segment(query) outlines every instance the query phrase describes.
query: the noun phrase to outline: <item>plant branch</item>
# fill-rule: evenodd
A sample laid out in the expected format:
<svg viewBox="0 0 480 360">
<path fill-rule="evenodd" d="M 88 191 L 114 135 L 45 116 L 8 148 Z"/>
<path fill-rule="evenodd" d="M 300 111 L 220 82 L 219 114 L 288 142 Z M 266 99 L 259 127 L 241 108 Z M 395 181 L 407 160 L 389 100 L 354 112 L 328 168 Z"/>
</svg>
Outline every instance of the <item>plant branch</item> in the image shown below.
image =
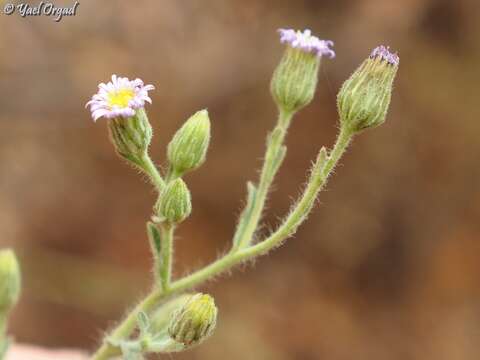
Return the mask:
<svg viewBox="0 0 480 360">
<path fill-rule="evenodd" d="M 263 211 L 268 193 L 277 172 L 286 154 L 286 148 L 283 144 L 290 123 L 293 116 L 293 113 L 280 110 L 278 121 L 274 129 L 268 136 L 267 145 L 263 166 L 261 172 L 259 184 L 257 189 L 250 183 L 248 201 L 239 221 L 239 225 L 234 236 L 232 251 L 235 251 L 249 245 L 252 241 Z"/>
<path fill-rule="evenodd" d="M 209 265 L 187 276 L 172 283 L 163 291 L 157 288 L 152 291 L 127 317 L 110 335 L 107 340 L 117 341 L 128 338 L 136 327 L 138 313 L 142 311 L 148 313 L 152 311 L 159 303 L 164 298 L 199 285 L 203 282 L 225 271 L 242 262 L 264 254 L 279 245 L 296 231 L 298 227 L 306 218 L 312 209 L 316 199 L 336 165 L 348 146 L 353 136 L 352 132 L 345 128 L 340 131 L 333 149 L 327 156 L 325 149 L 322 148 L 312 169 L 309 181 L 301 197 L 283 223 L 266 239 L 260 243 L 233 251 L 215 261 Z M 107 341 L 96 351 L 91 360 L 105 360 L 120 353 L 120 349 L 114 346 Z"/>
<path fill-rule="evenodd" d="M 322 189 L 331 173 L 348 146 L 353 136 L 352 132 L 346 129 L 342 129 L 339 134 L 335 146 L 327 158 L 324 148 L 321 150 L 314 166 L 307 186 L 299 200 L 290 213 L 279 228 L 266 239 L 260 243 L 235 251 L 231 252 L 207 266 L 171 284 L 170 292 L 180 292 L 193 287 L 197 286 L 204 281 L 221 273 L 229 269 L 240 262 L 251 259 L 257 256 L 264 255 L 294 233 L 298 227 L 306 218 L 310 212 L 319 193 Z"/>
<path fill-rule="evenodd" d="M 159 172 L 156 166 L 151 159 L 148 154 L 146 154 L 142 157 L 142 161 L 141 166 L 142 168 L 146 173 L 149 177 L 152 183 L 160 194 L 165 185 L 165 182 Z"/>
</svg>

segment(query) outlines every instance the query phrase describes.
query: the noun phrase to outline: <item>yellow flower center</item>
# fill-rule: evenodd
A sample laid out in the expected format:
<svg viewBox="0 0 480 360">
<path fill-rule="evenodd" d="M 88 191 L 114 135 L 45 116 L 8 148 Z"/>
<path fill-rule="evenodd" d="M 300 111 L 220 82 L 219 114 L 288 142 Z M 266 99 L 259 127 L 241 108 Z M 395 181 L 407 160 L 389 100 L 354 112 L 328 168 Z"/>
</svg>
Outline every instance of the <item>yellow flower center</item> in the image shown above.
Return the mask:
<svg viewBox="0 0 480 360">
<path fill-rule="evenodd" d="M 123 108 L 128 107 L 129 102 L 134 96 L 134 91 L 130 89 L 123 89 L 118 91 L 110 93 L 109 92 L 108 99 L 110 106 L 117 106 Z"/>
</svg>

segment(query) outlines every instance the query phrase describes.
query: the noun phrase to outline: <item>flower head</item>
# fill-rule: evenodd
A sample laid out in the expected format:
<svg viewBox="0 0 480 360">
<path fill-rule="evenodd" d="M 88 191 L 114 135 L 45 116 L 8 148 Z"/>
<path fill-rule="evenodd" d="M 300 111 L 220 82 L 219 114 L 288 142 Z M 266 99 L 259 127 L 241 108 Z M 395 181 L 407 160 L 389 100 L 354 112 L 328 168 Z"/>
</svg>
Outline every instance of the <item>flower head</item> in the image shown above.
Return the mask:
<svg viewBox="0 0 480 360">
<path fill-rule="evenodd" d="M 310 103 L 314 96 L 316 89 L 318 78 L 318 73 L 322 56 L 335 57 L 335 52 L 329 47 L 333 46 L 333 42 L 322 40 L 312 35 L 310 30 L 298 31 L 290 29 L 279 29 L 280 37 L 280 42 L 288 44 L 284 52 L 284 56 L 275 70 L 271 83 L 271 92 L 274 99 L 280 109 L 285 112 L 296 112 Z"/>
<path fill-rule="evenodd" d="M 373 59 L 378 58 L 382 61 L 385 61 L 391 65 L 396 66 L 400 65 L 399 64 L 399 56 L 395 53 L 390 52 L 388 46 L 386 47 L 382 45 L 377 47 L 371 52 L 370 57 L 371 58 Z"/>
<path fill-rule="evenodd" d="M 342 125 L 347 127 L 351 130 L 357 132 L 367 128 L 374 127 L 382 124 L 385 120 L 387 112 L 389 107 L 394 80 L 399 66 L 399 59 L 398 55 L 390 52 L 388 47 L 383 46 L 379 46 L 372 51 L 370 55 L 359 67 L 343 85 L 338 95 L 338 108 Z"/>
<path fill-rule="evenodd" d="M 189 298 L 182 307 L 178 309 L 172 314 L 168 330 L 169 335 L 176 341 L 188 346 L 197 344 L 209 337 L 212 333 L 216 325 L 218 311 L 213 298 L 208 294 L 197 293 Z"/>
<path fill-rule="evenodd" d="M 90 106 L 90 110 L 94 121 L 98 120 L 101 116 L 109 119 L 121 117 L 126 118 L 134 116 L 137 109 L 143 108 L 146 102 L 152 103 L 152 101 L 147 92 L 154 89 L 154 85 L 145 85 L 141 79 L 130 80 L 125 77 L 119 77 L 112 75 L 111 81 L 106 84 L 104 83 L 99 84 L 98 91 L 86 105 L 86 107 Z"/>
<path fill-rule="evenodd" d="M 311 30 L 307 29 L 302 32 L 291 29 L 279 29 L 278 31 L 280 34 L 280 40 L 282 43 L 286 43 L 293 48 L 298 48 L 305 52 L 309 53 L 313 53 L 319 57 L 324 56 L 331 58 L 335 58 L 335 52 L 330 48 L 334 45 L 333 41 L 327 40 L 322 40 L 315 36 L 311 34 Z"/>
</svg>

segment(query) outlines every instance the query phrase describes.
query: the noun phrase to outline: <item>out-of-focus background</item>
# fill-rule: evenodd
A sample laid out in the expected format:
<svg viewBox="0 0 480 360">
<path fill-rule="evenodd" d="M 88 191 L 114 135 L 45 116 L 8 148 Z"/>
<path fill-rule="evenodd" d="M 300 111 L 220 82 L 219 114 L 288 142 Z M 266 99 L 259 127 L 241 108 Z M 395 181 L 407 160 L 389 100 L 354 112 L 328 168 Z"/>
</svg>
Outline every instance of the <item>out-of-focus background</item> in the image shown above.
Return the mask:
<svg viewBox="0 0 480 360">
<path fill-rule="evenodd" d="M 479 109 L 480 57 L 480 11 L 477 0 L 430 0 L 180 1 L 171 0 L 115 1 L 81 1 L 77 15 L 57 23 L 46 17 L 0 16 L 0 246 L 16 248 L 23 266 L 24 289 L 21 303 L 14 313 L 11 330 L 18 341 L 53 347 L 94 348 L 103 334 L 150 287 L 150 257 L 144 228 L 156 196 L 147 182 L 114 155 L 104 119 L 94 124 L 84 106 L 100 81 L 107 81 L 112 73 L 141 78 L 157 87 L 152 94 L 154 104 L 148 108 L 155 132 L 151 154 L 160 165 L 165 159 L 165 147 L 176 129 L 195 111 L 207 107 L 211 115 L 213 137 L 206 165 L 185 178 L 193 194 L 194 214 L 179 228 L 176 244 L 176 276 L 182 275 L 209 262 L 229 246 L 236 219 L 245 198 L 245 181 L 257 179 L 267 131 L 273 126 L 276 112 L 268 91 L 271 74 L 283 51 L 275 30 L 280 27 L 310 28 L 322 38 L 335 40 L 336 60 L 323 60 L 316 99 L 295 120 L 288 137 L 288 156 L 280 173 L 265 216 L 265 233 L 276 225 L 304 184 L 306 171 L 321 145 L 332 145 L 336 132 L 336 94 L 342 83 L 376 45 L 387 44 L 400 53 L 401 63 L 388 120 L 382 127 L 360 134 L 341 163 L 313 214 L 295 237 L 269 256 L 201 288 L 215 297 L 221 313 L 216 334 L 205 344 L 174 359 L 373 359 L 478 359 L 480 355 L 480 113 Z M 57 5 L 71 5 L 73 1 L 56 1 Z"/>
</svg>

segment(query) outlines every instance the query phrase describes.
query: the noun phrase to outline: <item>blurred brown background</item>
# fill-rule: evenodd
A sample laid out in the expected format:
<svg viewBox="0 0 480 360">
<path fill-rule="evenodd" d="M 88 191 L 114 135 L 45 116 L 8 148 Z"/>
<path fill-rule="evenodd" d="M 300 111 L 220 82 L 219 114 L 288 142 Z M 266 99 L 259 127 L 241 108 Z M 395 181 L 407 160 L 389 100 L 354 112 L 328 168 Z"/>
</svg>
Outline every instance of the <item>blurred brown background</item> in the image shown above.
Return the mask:
<svg viewBox="0 0 480 360">
<path fill-rule="evenodd" d="M 56 23 L 45 17 L 0 16 L 0 247 L 15 247 L 21 259 L 24 274 L 24 296 L 13 317 L 12 330 L 18 340 L 46 346 L 94 349 L 103 332 L 150 287 L 149 254 L 144 228 L 155 196 L 150 186 L 116 156 L 108 140 L 104 119 L 94 124 L 84 106 L 100 81 L 107 81 L 112 73 L 141 78 L 156 85 L 149 113 L 156 133 L 151 153 L 159 164 L 165 160 L 165 147 L 175 130 L 196 110 L 208 107 L 212 121 L 213 138 L 206 165 L 186 178 L 193 194 L 194 213 L 177 232 L 176 275 L 181 275 L 211 261 L 229 246 L 234 224 L 245 198 L 245 181 L 257 179 L 266 133 L 273 125 L 276 112 L 268 91 L 270 77 L 283 49 L 274 30 L 280 27 L 311 28 L 316 35 L 336 41 L 337 59 L 323 61 L 316 100 L 298 115 L 288 136 L 289 152 L 269 204 L 265 232 L 277 224 L 304 183 L 307 168 L 321 145 L 332 145 L 336 131 L 335 95 L 344 80 L 377 44 L 388 44 L 400 53 L 401 63 L 387 124 L 358 136 L 321 198 L 320 205 L 295 237 L 271 255 L 201 288 L 215 296 L 221 313 L 216 335 L 198 349 L 171 357 L 177 359 L 403 359 L 480 359 L 480 190 L 480 112 L 478 107 L 480 75 L 480 11 L 477 0 L 442 0 L 178 1 L 173 0 L 105 1 L 82 0 L 76 17 Z M 57 0 L 57 5 L 74 3 Z"/>
</svg>

